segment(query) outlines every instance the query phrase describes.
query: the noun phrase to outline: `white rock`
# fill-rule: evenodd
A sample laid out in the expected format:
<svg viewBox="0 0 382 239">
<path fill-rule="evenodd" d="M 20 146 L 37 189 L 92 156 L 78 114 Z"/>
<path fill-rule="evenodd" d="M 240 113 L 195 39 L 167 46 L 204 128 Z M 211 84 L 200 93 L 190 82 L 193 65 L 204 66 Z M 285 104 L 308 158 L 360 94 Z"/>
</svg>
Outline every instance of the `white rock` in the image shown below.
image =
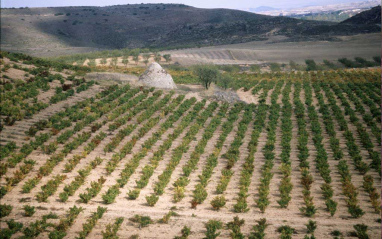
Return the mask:
<svg viewBox="0 0 382 239">
<path fill-rule="evenodd" d="M 167 73 L 158 63 L 154 62 L 149 65 L 149 66 L 145 72 L 139 77 L 139 82 L 147 86 L 165 89 L 175 89 L 177 88 L 170 74 Z"/>
</svg>

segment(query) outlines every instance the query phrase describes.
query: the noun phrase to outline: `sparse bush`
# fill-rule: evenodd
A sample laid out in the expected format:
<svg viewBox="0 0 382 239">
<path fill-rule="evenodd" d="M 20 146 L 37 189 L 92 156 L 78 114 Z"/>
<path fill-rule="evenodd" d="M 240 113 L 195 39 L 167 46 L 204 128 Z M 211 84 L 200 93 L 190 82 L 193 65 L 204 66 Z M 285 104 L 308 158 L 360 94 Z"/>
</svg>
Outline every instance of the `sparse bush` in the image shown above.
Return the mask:
<svg viewBox="0 0 382 239">
<path fill-rule="evenodd" d="M 102 231 L 103 239 L 118 239 L 117 232 L 119 229 L 124 220 L 124 218 L 122 217 L 118 217 L 115 221 L 115 223 L 114 224 L 110 224 L 106 225 L 106 227 L 105 231 Z"/>
<path fill-rule="evenodd" d="M 224 196 L 216 196 L 211 202 L 212 207 L 217 210 L 221 209 L 220 208 L 225 206 L 226 202 L 226 200 Z"/>
<path fill-rule="evenodd" d="M 167 224 L 172 216 L 179 216 L 179 214 L 175 213 L 177 212 L 171 211 L 169 212 L 162 217 L 158 222 L 160 223 L 164 223 Z"/>
<path fill-rule="evenodd" d="M 134 200 L 138 198 L 140 194 L 140 190 L 136 189 L 134 190 L 130 190 L 128 193 L 128 197 L 130 200 Z"/>
<path fill-rule="evenodd" d="M 307 64 L 306 71 L 314 71 L 318 70 L 318 68 L 314 60 L 308 59 L 306 61 L 305 59 L 306 66 Z"/>
<path fill-rule="evenodd" d="M 33 215 L 35 212 L 35 207 L 33 206 L 25 205 L 23 208 L 25 212 L 25 216 L 28 217 L 34 216 Z"/>
<path fill-rule="evenodd" d="M 307 232 L 311 234 L 313 234 L 317 227 L 317 223 L 315 221 L 309 220 L 308 224 L 306 225 L 307 227 Z"/>
<path fill-rule="evenodd" d="M 206 236 L 205 239 L 213 239 L 217 238 L 220 234 L 220 232 L 216 233 L 217 230 L 222 229 L 223 225 L 222 222 L 214 220 L 209 220 L 206 224 L 205 222 L 205 226 L 207 230 L 205 233 Z"/>
<path fill-rule="evenodd" d="M 254 226 L 253 227 L 253 231 L 255 232 L 251 232 L 248 238 L 251 239 L 264 239 L 265 237 L 265 230 L 268 225 L 267 223 L 266 225 L 266 219 L 264 218 L 262 218 L 258 221 L 257 222 L 258 224 Z"/>
<path fill-rule="evenodd" d="M 273 72 L 277 72 L 281 71 L 281 69 L 280 64 L 276 63 L 270 63 L 270 70 Z"/>
<path fill-rule="evenodd" d="M 185 226 L 184 226 L 181 231 L 181 236 L 175 236 L 174 239 L 187 239 L 188 237 L 191 233 L 191 229 L 189 227 Z"/>
<path fill-rule="evenodd" d="M 244 219 L 240 220 L 239 217 L 235 216 L 233 221 L 227 223 L 226 226 L 227 228 L 231 230 L 230 234 L 231 238 L 236 239 L 244 239 L 245 237 L 241 232 L 241 231 L 240 227 L 244 225 L 245 222 Z"/>
<path fill-rule="evenodd" d="M 369 235 L 367 233 L 368 226 L 364 224 L 357 224 L 353 226 L 355 230 L 356 231 L 351 232 L 351 235 L 356 237 L 360 239 L 369 239 Z"/>
<path fill-rule="evenodd" d="M 262 68 L 258 65 L 251 65 L 250 67 L 250 71 L 258 73 L 260 73 L 261 69 Z"/>
<path fill-rule="evenodd" d="M 146 200 L 148 205 L 152 207 L 155 206 L 155 205 L 159 199 L 159 197 L 155 195 L 150 195 L 152 196 L 146 196 Z"/>
<path fill-rule="evenodd" d="M 163 58 L 167 61 L 165 62 L 170 62 L 171 60 L 171 55 L 169 54 L 165 54 L 164 56 L 163 54 Z"/>
<path fill-rule="evenodd" d="M 153 223 L 152 219 L 148 216 L 144 216 L 136 215 L 135 216 L 129 219 L 131 221 L 139 224 L 139 228 L 142 228 L 148 226 L 148 225 Z"/>
<path fill-rule="evenodd" d="M 277 230 L 280 234 L 281 232 L 280 238 L 283 239 L 292 239 L 292 234 L 296 233 L 295 232 L 295 229 L 289 226 L 280 226 Z"/>
<path fill-rule="evenodd" d="M 0 218 L 7 216 L 10 214 L 13 208 L 11 205 L 3 204 L 1 204 L 0 207 Z"/>
<path fill-rule="evenodd" d="M 225 89 L 228 89 L 230 86 L 233 80 L 232 77 L 231 77 L 227 75 L 220 75 L 220 76 L 218 80 L 218 84 Z"/>
</svg>

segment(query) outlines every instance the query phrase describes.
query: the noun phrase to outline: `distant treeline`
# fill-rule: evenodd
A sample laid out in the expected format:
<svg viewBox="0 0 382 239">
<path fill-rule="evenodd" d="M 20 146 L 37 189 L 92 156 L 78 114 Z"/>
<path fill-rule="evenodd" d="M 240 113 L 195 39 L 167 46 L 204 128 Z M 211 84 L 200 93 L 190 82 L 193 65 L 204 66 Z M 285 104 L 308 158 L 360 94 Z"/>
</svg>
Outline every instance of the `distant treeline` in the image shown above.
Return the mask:
<svg viewBox="0 0 382 239">
<path fill-rule="evenodd" d="M 191 48 L 200 48 L 202 45 L 189 44 L 187 45 L 181 45 L 164 47 L 150 48 L 137 48 L 131 49 L 127 48 L 111 50 L 98 51 L 86 53 L 76 54 L 51 58 L 52 59 L 61 62 L 71 64 L 77 62 L 83 63 L 87 59 L 111 58 L 116 57 L 139 56 L 137 55 L 147 53 L 152 53 L 156 54 L 157 52 L 169 50 L 175 50 Z"/>
<path fill-rule="evenodd" d="M 44 59 L 36 57 L 34 57 L 21 53 L 13 53 L 4 51 L 0 51 L 0 58 L 6 57 L 15 62 L 22 61 L 26 64 L 31 64 L 40 67 L 53 68 L 57 71 L 62 71 L 63 69 L 67 69 L 72 70 L 78 72 L 89 72 L 92 70 L 88 67 L 82 66 L 76 66 L 71 64 L 67 64 L 59 61 L 48 59 Z"/>
</svg>

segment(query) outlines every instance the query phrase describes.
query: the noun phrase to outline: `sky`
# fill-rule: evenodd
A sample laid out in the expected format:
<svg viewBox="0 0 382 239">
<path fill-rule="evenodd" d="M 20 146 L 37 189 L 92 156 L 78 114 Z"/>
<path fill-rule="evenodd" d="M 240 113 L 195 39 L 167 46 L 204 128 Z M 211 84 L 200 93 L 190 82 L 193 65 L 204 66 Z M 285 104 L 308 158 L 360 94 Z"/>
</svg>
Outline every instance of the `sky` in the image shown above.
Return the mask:
<svg viewBox="0 0 382 239">
<path fill-rule="evenodd" d="M 1 0 L 1 8 L 22 7 L 46 7 L 69 6 L 102 6 L 124 4 L 157 3 L 181 3 L 195 7 L 206 8 L 229 8 L 233 9 L 254 8 L 261 6 L 267 6 L 284 9 L 316 5 L 324 5 L 354 2 L 359 2 L 363 0 L 147 0 L 106 0 L 59 0 Z"/>
</svg>

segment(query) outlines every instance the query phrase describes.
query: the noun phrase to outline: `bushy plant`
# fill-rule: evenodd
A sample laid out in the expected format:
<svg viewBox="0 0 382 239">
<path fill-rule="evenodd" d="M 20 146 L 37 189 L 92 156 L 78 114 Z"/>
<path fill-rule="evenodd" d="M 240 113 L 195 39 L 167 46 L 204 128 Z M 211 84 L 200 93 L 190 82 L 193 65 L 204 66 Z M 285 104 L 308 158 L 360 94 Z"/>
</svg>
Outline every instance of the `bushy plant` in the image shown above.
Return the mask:
<svg viewBox="0 0 382 239">
<path fill-rule="evenodd" d="M 187 239 L 188 237 L 191 233 L 191 229 L 189 227 L 185 226 L 184 226 L 181 231 L 181 236 L 175 236 L 174 239 Z"/>
<path fill-rule="evenodd" d="M 146 196 L 146 200 L 148 205 L 152 207 L 155 206 L 155 205 L 159 199 L 159 197 L 155 195 L 150 195 L 152 196 Z"/>
<path fill-rule="evenodd" d="M 262 218 L 258 221 L 257 222 L 258 224 L 253 226 L 253 232 L 251 232 L 248 238 L 251 239 L 264 239 L 265 237 L 265 229 L 266 229 L 268 225 L 265 218 Z"/>
<path fill-rule="evenodd" d="M 368 226 L 364 224 L 357 224 L 353 226 L 355 230 L 356 231 L 351 232 L 351 235 L 356 237 L 360 239 L 369 239 L 369 235 L 367 233 Z"/>
<path fill-rule="evenodd" d="M 317 227 L 317 222 L 310 220 L 309 220 L 307 225 L 306 223 L 307 228 L 307 232 L 311 234 L 313 234 Z"/>
<path fill-rule="evenodd" d="M 216 196 L 211 202 L 212 207 L 217 210 L 221 209 L 220 208 L 225 206 L 226 202 L 226 200 L 224 196 Z"/>
<path fill-rule="evenodd" d="M 1 204 L 0 207 L 0 218 L 7 216 L 10 214 L 13 208 L 11 205 L 3 204 Z"/>
<path fill-rule="evenodd" d="M 35 207 L 33 206 L 28 205 L 24 205 L 24 208 L 23 206 L 25 216 L 29 217 L 33 216 L 33 215 L 35 212 Z"/>
<path fill-rule="evenodd" d="M 222 229 L 223 225 L 221 221 L 213 220 L 209 220 L 205 225 L 207 231 L 205 233 L 205 239 L 213 239 L 217 238 L 220 234 L 220 232 L 217 233 L 216 231 L 220 229 Z"/>
<path fill-rule="evenodd" d="M 240 227 L 244 225 L 245 222 L 244 219 L 241 219 L 240 221 L 239 217 L 235 216 L 233 221 L 227 223 L 226 226 L 227 228 L 231 230 L 230 234 L 231 238 L 236 239 L 244 239 L 245 237 L 241 232 L 241 231 Z"/>
<path fill-rule="evenodd" d="M 153 222 L 152 219 L 148 216 L 134 215 L 135 216 L 129 219 L 131 221 L 139 224 L 139 228 L 146 227 L 150 224 L 154 223 Z"/>
<path fill-rule="evenodd" d="M 138 189 L 133 189 L 135 190 L 130 190 L 128 193 L 128 197 L 130 200 L 134 200 L 138 198 L 140 194 L 140 190 Z"/>
<path fill-rule="evenodd" d="M 277 230 L 280 234 L 281 232 L 280 238 L 283 239 L 292 239 L 292 234 L 296 233 L 295 232 L 295 229 L 289 226 L 285 225 L 286 226 L 280 226 Z"/>
</svg>

